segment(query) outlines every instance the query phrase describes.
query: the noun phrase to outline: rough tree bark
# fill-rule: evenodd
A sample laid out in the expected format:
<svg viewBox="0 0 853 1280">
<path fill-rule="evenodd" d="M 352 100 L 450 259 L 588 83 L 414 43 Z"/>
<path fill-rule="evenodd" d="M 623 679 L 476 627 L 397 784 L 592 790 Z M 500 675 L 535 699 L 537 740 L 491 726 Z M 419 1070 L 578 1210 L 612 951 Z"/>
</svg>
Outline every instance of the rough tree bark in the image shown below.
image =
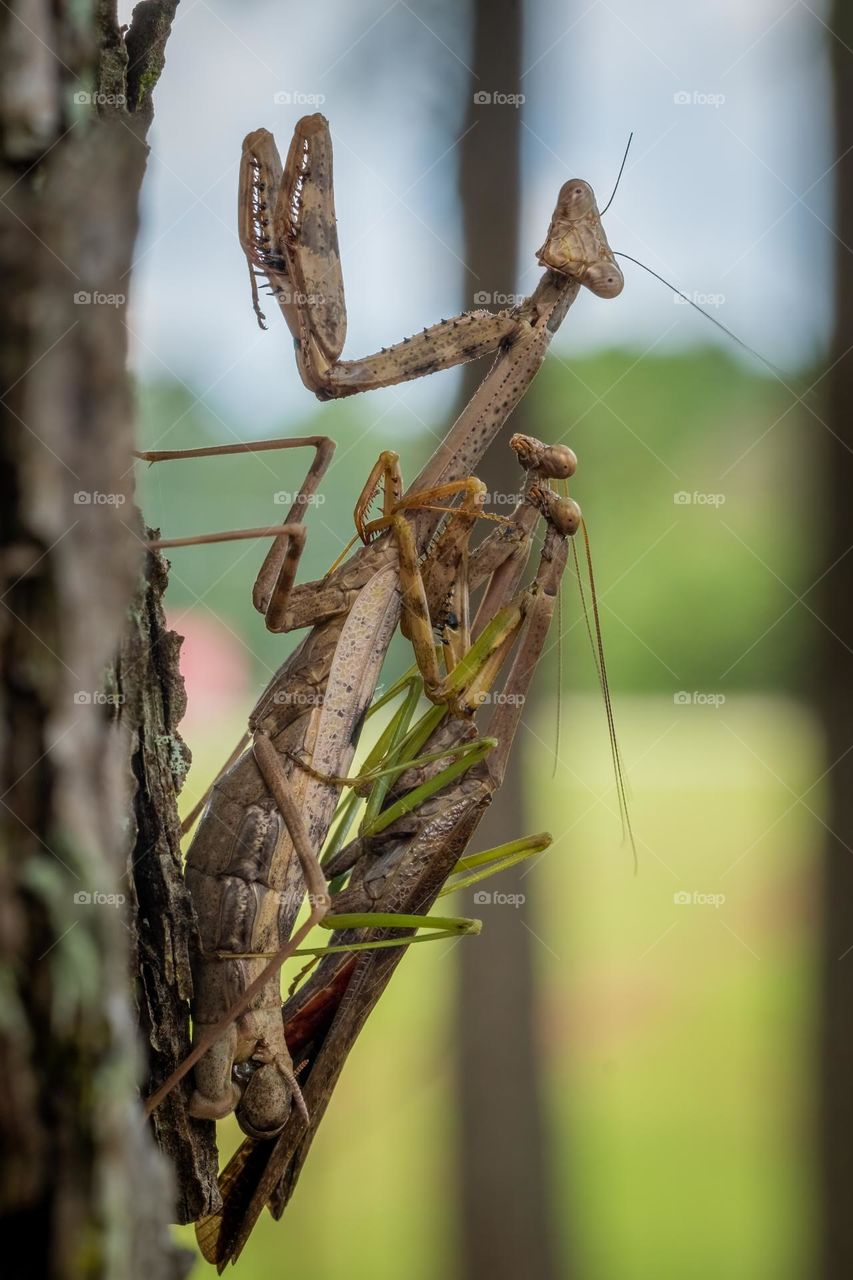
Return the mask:
<svg viewBox="0 0 853 1280">
<path fill-rule="evenodd" d="M 462 1274 L 477 1279 L 512 1280 L 526 1275 L 548 1280 L 557 1273 L 541 1080 L 537 1055 L 537 1009 L 530 935 L 523 922 L 529 916 L 533 878 L 511 871 L 500 876 L 500 891 L 528 895 L 522 909 L 483 907 L 484 931 L 472 944 L 458 948 L 460 969 L 456 1035 L 457 1045 L 458 1149 Z M 460 181 L 465 233 L 464 261 L 475 275 L 466 275 L 466 289 L 511 292 L 517 279 L 521 133 L 520 111 L 509 105 L 476 103 L 476 93 L 521 93 L 522 7 L 520 0 L 474 0 L 473 80 L 466 124 L 471 127 L 460 146 Z M 529 829 L 520 765 L 524 738 L 522 729 L 509 771 L 479 830 L 478 847 L 487 849 Z M 513 494 L 520 485 L 520 473 L 507 443 L 511 431 L 536 431 L 526 419 L 525 400 L 514 412 L 508 427 L 477 471 L 492 492 Z M 481 367 L 468 368 L 462 396 L 467 400 L 482 375 Z M 476 305 L 469 292 L 464 306 Z"/>
<path fill-rule="evenodd" d="M 181 833 L 176 801 L 190 763 L 190 754 L 177 729 L 186 709 L 186 692 L 178 663 L 182 638 L 167 629 L 161 600 L 167 584 L 166 563 L 160 555 L 149 553 L 109 683 L 117 698 L 117 720 L 130 750 L 127 881 L 130 900 L 130 972 L 136 975 L 136 1012 L 147 1051 L 149 1074 L 143 1093 L 150 1096 L 190 1052 L 189 1003 L 192 992 L 191 950 L 198 942 L 195 918 L 181 869 Z M 217 1181 L 216 1124 L 191 1119 L 187 1109 L 192 1087 L 189 1076 L 162 1101 L 152 1118 L 156 1142 L 175 1172 L 177 1187 L 175 1219 L 186 1224 L 222 1206 Z"/>
<path fill-rule="evenodd" d="M 828 421 L 833 433 L 822 435 L 827 517 L 823 562 L 831 567 L 820 583 L 820 613 L 827 626 L 820 631 L 824 652 L 816 667 L 820 673 L 820 704 L 826 733 L 829 792 L 825 851 L 823 928 L 820 1146 L 822 1183 L 822 1256 L 820 1273 L 824 1280 L 840 1280 L 853 1274 L 853 1037 L 853 751 L 853 580 L 853 345 L 853 109 L 853 10 L 842 0 L 835 0 L 831 14 L 829 43 L 834 72 L 835 110 L 834 156 L 841 157 L 836 166 L 835 337 L 830 359 Z"/>
<path fill-rule="evenodd" d="M 121 34 L 113 2 L 73 5 L 16 0 L 0 7 L 0 228 L 0 253 L 5 303 L 0 327 L 0 599 L 0 1078 L 0 1224 L 4 1273 L 45 1277 L 174 1277 L 185 1273 L 187 1257 L 167 1237 L 173 1195 L 170 1177 L 142 1122 L 135 1095 L 141 1060 L 129 992 L 129 934 L 123 911 L 98 898 L 129 895 L 126 879 L 128 779 L 131 747 L 140 745 L 133 671 L 120 661 L 102 694 L 144 561 L 132 511 L 132 416 L 127 373 L 124 317 L 152 101 L 177 0 L 137 4 L 129 31 Z M 168 736 L 175 717 L 157 710 Z M 179 747 L 171 760 L 180 775 Z"/>
</svg>

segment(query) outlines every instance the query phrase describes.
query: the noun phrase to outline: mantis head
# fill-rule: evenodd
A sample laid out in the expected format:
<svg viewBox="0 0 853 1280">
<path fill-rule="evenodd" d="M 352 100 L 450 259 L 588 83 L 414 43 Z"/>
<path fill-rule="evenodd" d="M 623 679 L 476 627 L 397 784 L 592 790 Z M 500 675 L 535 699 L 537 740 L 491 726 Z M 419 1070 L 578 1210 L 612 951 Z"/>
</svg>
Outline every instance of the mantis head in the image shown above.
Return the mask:
<svg viewBox="0 0 853 1280">
<path fill-rule="evenodd" d="M 547 486 L 535 484 L 528 489 L 528 498 L 538 509 L 555 531 L 563 537 L 573 537 L 582 524 L 582 513 L 578 504 L 571 498 L 559 496 Z"/>
<path fill-rule="evenodd" d="M 549 479 L 567 479 L 574 475 L 578 464 L 577 456 L 571 448 L 562 444 L 546 445 L 536 438 L 522 433 L 514 433 L 510 440 L 510 447 L 516 452 L 520 465 L 528 470 L 533 469 Z"/>
<path fill-rule="evenodd" d="M 536 257 L 543 266 L 577 281 L 601 298 L 613 298 L 621 293 L 624 283 L 623 275 L 609 246 L 591 185 L 580 179 L 571 179 L 561 188 L 546 240 Z"/>
</svg>

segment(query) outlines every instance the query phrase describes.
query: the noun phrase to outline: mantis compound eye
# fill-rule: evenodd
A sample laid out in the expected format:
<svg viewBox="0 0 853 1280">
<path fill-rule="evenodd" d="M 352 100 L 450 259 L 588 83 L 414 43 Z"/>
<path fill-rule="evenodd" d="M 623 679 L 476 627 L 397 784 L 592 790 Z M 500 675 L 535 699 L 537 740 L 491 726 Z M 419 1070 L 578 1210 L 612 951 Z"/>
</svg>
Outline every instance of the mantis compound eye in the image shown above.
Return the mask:
<svg viewBox="0 0 853 1280">
<path fill-rule="evenodd" d="M 274 1063 L 265 1063 L 250 1073 L 243 1094 L 235 1110 L 237 1120 L 244 1133 L 257 1140 L 269 1140 L 283 1129 L 291 1110 L 291 1090 Z"/>
<path fill-rule="evenodd" d="M 573 499 L 560 497 L 547 486 L 532 485 L 529 491 L 529 497 L 556 531 L 563 537 L 574 536 L 582 522 L 581 508 Z"/>
<path fill-rule="evenodd" d="M 582 179 L 572 179 L 562 186 L 559 193 L 557 206 L 558 216 L 566 217 L 573 220 L 581 217 L 595 207 L 595 198 L 591 186 Z"/>
<path fill-rule="evenodd" d="M 613 298 L 620 294 L 624 286 L 624 278 L 620 269 L 616 264 L 605 260 L 594 263 L 588 268 L 583 278 L 583 283 L 596 295 L 603 298 Z"/>
<path fill-rule="evenodd" d="M 557 500 L 552 509 L 550 516 L 552 523 L 562 535 L 571 537 L 575 535 L 581 524 L 582 520 L 581 508 L 574 500 L 566 498 Z"/>
<path fill-rule="evenodd" d="M 543 474 L 553 479 L 567 479 L 574 475 L 577 469 L 578 460 L 576 455 L 572 449 L 564 445 L 552 445 L 544 448 L 537 465 Z"/>
</svg>

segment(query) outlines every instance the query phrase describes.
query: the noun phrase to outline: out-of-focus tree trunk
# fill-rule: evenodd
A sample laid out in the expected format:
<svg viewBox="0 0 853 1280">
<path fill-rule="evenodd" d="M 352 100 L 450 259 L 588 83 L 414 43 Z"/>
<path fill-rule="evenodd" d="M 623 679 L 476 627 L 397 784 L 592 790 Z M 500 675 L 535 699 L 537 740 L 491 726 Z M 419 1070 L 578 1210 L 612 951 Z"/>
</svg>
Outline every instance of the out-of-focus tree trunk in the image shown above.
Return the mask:
<svg viewBox="0 0 853 1280">
<path fill-rule="evenodd" d="M 123 37 L 113 4 L 55 5 L 42 0 L 14 0 L 0 9 L 0 266 L 5 294 L 0 333 L 0 598 L 0 1142 L 0 1255 L 5 1276 L 174 1278 L 186 1270 L 185 1256 L 167 1237 L 173 1193 L 165 1165 L 155 1150 L 134 1099 L 141 1058 L 129 995 L 129 934 L 114 896 L 129 896 L 126 880 L 129 744 L 115 729 L 116 686 L 102 684 L 119 644 L 140 575 L 142 556 L 132 517 L 132 415 L 126 366 L 125 308 L 154 90 L 177 1 L 139 4 Z M 120 674 L 126 690 L 135 676 L 127 669 Z"/>
<path fill-rule="evenodd" d="M 834 566 L 822 580 L 820 612 L 827 625 L 820 633 L 826 650 L 818 667 L 821 674 L 821 703 L 827 742 L 829 804 L 824 867 L 823 966 L 823 1021 L 821 1050 L 822 1278 L 840 1280 L 853 1274 L 853 967 L 853 713 L 853 583 L 853 351 L 853 187 L 853 111 L 853 12 L 845 0 L 834 0 L 829 25 L 834 37 L 827 38 L 834 68 L 835 118 L 834 155 L 841 157 L 834 170 L 836 185 L 836 313 L 834 347 L 830 362 L 828 420 L 833 434 L 823 436 L 827 521 L 824 564 Z"/>
<path fill-rule="evenodd" d="M 524 924 L 530 914 L 533 880 L 510 872 L 500 875 L 500 891 L 528 895 L 523 908 L 483 906 L 484 931 L 474 942 L 457 948 L 460 966 L 456 1037 L 458 1046 L 456 1091 L 459 1115 L 457 1163 L 460 1179 L 461 1273 L 472 1280 L 515 1280 L 522 1275 L 547 1280 L 556 1275 L 553 1208 L 549 1191 L 549 1155 L 543 1116 L 542 1089 L 537 1051 L 537 1008 L 530 935 Z M 510 294 L 517 278 L 521 134 L 520 109 L 494 102 L 494 95 L 521 93 L 522 6 L 519 0 L 474 0 L 473 73 L 467 125 L 473 125 L 460 147 L 460 179 L 465 231 L 464 261 L 474 274 L 466 273 L 466 308 L 478 304 L 480 292 Z M 528 830 L 520 764 L 525 734 L 521 728 L 509 772 L 479 831 L 478 848 L 494 846 Z M 523 401 L 503 434 L 477 472 L 493 493 L 513 494 L 520 487 L 521 473 L 507 443 L 511 431 L 528 431 Z M 480 366 L 466 370 L 463 398 L 469 398 L 484 372 Z M 492 101 L 476 100 L 487 93 Z"/>
</svg>

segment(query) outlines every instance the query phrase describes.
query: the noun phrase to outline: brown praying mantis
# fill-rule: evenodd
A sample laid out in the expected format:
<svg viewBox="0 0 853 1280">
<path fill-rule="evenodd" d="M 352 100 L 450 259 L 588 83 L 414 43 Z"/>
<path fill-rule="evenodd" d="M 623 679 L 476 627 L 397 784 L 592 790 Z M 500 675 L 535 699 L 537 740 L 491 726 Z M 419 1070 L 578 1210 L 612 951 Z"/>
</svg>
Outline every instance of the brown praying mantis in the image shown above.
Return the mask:
<svg viewBox="0 0 853 1280">
<path fill-rule="evenodd" d="M 275 535 L 252 595 L 272 631 L 312 628 L 263 693 L 250 719 L 252 746 L 236 754 L 213 788 L 187 858 L 204 946 L 198 961 L 193 1053 L 149 1099 L 150 1111 L 182 1075 L 195 1065 L 194 1114 L 224 1115 L 235 1106 L 248 1134 L 267 1137 L 287 1124 L 299 1092 L 281 1025 L 277 970 L 330 908 L 326 880 L 316 860 L 333 816 L 340 777 L 348 771 L 357 731 L 402 607 L 404 631 L 414 640 L 428 695 L 464 716 L 472 711 L 461 676 L 443 678 L 436 670 L 424 580 L 413 570 L 433 543 L 450 499 L 462 495 L 427 570 L 439 580 L 444 552 L 462 542 L 480 513 L 483 489 L 470 475 L 539 370 L 551 340 L 583 285 L 601 297 L 615 297 L 623 284 L 588 183 L 575 179 L 563 185 L 539 259 L 545 270 L 536 288 L 518 307 L 495 314 L 479 311 L 455 317 L 365 359 L 344 362 L 345 312 L 334 212 L 331 141 L 325 119 L 311 115 L 298 123 L 284 171 L 270 133 L 260 129 L 243 143 L 239 209 L 240 237 L 250 268 L 257 311 L 257 275 L 266 277 L 293 333 L 300 375 L 321 399 L 384 386 L 495 353 L 493 366 L 433 456 L 405 494 L 389 458 L 379 464 L 386 481 L 383 517 L 370 523 L 363 503 L 355 519 L 366 544 L 317 584 L 293 585 L 304 538 L 304 498 L 319 482 L 332 450 L 325 437 L 265 443 L 265 447 L 314 446 L 317 455 L 286 523 L 273 529 L 198 538 Z M 305 886 L 311 903 L 308 919 L 288 941 Z M 173 451 L 139 455 L 151 462 L 198 455 Z M 242 1093 L 232 1074 L 242 1061 L 252 1073 Z M 225 446 L 222 453 L 255 446 Z M 549 456 L 559 469 L 558 450 Z"/>
<path fill-rule="evenodd" d="M 460 600 L 485 577 L 489 579 L 472 632 L 476 639 L 452 668 L 448 679 L 468 687 L 472 701 L 488 697 L 498 673 L 517 642 L 516 656 L 483 738 L 468 718 L 448 715 L 446 707 L 435 706 L 404 736 L 413 701 L 390 723 L 355 782 L 374 781 L 358 837 L 343 845 L 349 823 L 340 823 L 324 860 L 324 873 L 334 887 L 331 916 L 337 930 L 316 971 L 289 1000 L 283 1012 L 288 1041 L 303 1059 L 308 1114 L 292 1115 L 276 1142 L 245 1141 L 221 1177 L 222 1210 L 199 1223 L 197 1233 L 204 1256 L 220 1268 L 236 1259 L 266 1202 L 279 1217 L 290 1195 L 347 1054 L 407 946 L 435 935 L 410 936 L 412 930 L 426 925 L 479 927 L 479 922 L 437 919 L 423 914 L 439 894 L 465 886 L 548 847 L 550 836 L 533 836 L 466 859 L 463 853 L 495 791 L 500 786 L 529 685 L 543 650 L 566 562 L 567 537 L 577 530 L 581 515 L 572 500 L 560 499 L 541 481 L 531 452 L 545 448 L 527 437 L 514 437 L 513 446 L 530 471 L 514 517 L 476 549 L 461 587 Z M 544 517 L 546 533 L 536 577 L 526 589 L 518 589 L 529 551 L 535 520 Z"/>
</svg>

